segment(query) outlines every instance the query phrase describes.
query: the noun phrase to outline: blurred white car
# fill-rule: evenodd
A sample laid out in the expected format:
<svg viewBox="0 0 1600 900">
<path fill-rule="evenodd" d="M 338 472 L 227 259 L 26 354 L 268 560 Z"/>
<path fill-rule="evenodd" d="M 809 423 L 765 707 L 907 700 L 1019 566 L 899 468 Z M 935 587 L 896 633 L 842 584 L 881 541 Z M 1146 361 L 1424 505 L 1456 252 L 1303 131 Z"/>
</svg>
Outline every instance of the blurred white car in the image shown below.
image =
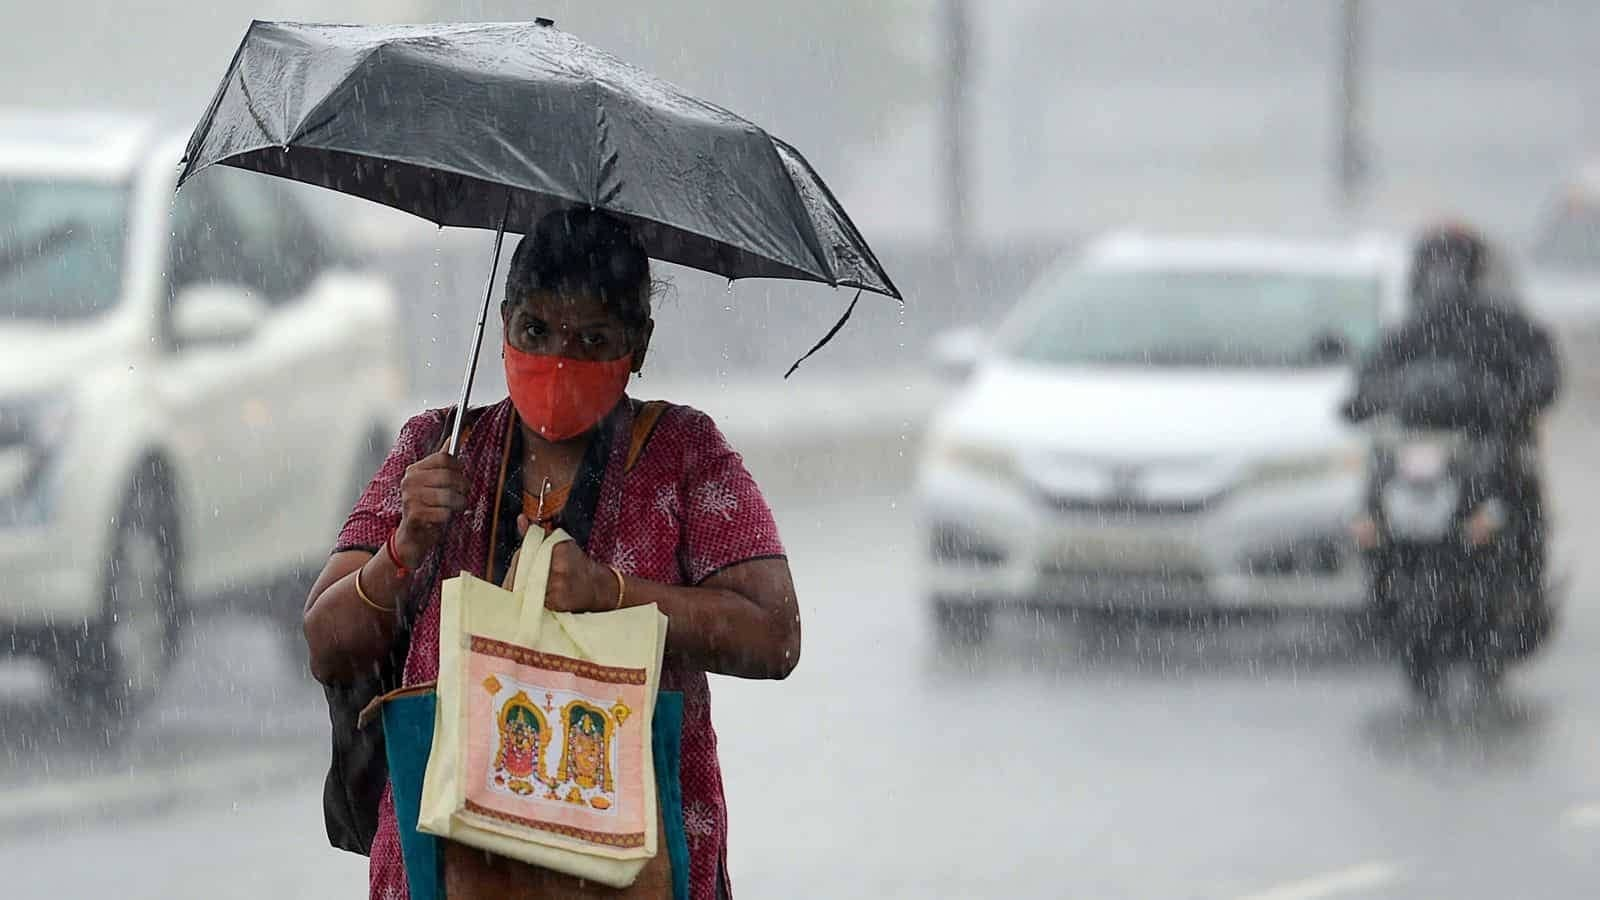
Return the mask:
<svg viewBox="0 0 1600 900">
<path fill-rule="evenodd" d="M 916 490 L 926 549 L 925 588 L 941 636 L 960 643 L 982 640 L 996 609 L 1064 609 L 1156 613 L 1361 608 L 1364 578 L 1348 530 L 1360 498 L 1367 442 L 1336 413 L 1353 380 L 1354 362 L 1404 310 L 1406 248 L 1396 242 L 1302 243 L 1273 239 L 1198 239 L 1123 236 L 1104 239 L 1041 277 L 976 355 L 969 379 L 933 423 Z M 951 335 L 942 342 L 946 365 L 974 352 L 971 336 Z"/>
<path fill-rule="evenodd" d="M 320 566 L 358 485 L 364 485 L 390 443 L 406 383 L 401 326 L 390 288 L 358 270 L 334 240 L 267 177 L 229 170 L 205 173 L 173 197 L 184 137 L 162 133 L 146 123 L 99 117 L 19 114 L 0 116 L 0 633 L 13 653 L 36 654 L 51 664 L 68 690 L 124 708 L 152 693 L 172 655 L 177 629 L 207 604 Z M 280 590 L 267 614 L 298 623 L 303 595 Z"/>
</svg>

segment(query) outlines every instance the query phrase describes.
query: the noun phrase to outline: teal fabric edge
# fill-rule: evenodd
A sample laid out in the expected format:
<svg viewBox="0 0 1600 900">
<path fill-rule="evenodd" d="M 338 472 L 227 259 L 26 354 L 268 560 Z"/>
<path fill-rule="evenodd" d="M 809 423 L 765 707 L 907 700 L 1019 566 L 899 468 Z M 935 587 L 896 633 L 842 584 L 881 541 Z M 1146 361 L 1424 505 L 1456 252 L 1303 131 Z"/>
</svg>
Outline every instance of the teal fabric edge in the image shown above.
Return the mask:
<svg viewBox="0 0 1600 900">
<path fill-rule="evenodd" d="M 684 820 L 681 775 L 681 752 L 684 700 L 682 692 L 659 691 L 653 715 L 652 747 L 664 833 L 660 836 L 669 855 L 675 900 L 689 900 L 690 859 Z M 663 777 L 661 773 L 671 773 L 671 777 Z"/>
<path fill-rule="evenodd" d="M 431 750 L 437 697 L 432 691 L 389 699 L 382 707 L 382 717 L 392 794 L 410 900 L 445 900 L 442 841 L 438 837 L 421 832 L 416 827 L 419 818 L 425 772 Z"/>
</svg>

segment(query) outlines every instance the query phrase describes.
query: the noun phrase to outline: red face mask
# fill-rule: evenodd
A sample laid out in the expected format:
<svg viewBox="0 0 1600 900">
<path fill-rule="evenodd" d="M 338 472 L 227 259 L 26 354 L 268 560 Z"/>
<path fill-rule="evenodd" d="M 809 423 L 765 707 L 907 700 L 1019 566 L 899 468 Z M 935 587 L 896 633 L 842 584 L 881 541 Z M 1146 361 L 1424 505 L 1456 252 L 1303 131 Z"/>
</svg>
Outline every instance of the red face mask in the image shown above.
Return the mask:
<svg viewBox="0 0 1600 900">
<path fill-rule="evenodd" d="M 589 361 L 557 356 L 529 354 L 507 344 L 505 348 L 505 373 L 511 399 L 524 424 L 548 441 L 561 442 L 582 435 L 595 426 L 621 399 L 632 370 L 632 354 L 611 361 Z"/>
</svg>

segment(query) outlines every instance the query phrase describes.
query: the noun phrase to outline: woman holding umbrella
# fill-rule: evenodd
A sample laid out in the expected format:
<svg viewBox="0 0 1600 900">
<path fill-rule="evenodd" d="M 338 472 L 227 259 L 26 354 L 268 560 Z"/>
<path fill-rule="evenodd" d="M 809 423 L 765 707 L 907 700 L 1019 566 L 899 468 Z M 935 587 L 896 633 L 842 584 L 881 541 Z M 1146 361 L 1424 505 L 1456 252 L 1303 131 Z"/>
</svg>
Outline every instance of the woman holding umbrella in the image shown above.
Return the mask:
<svg viewBox="0 0 1600 900">
<path fill-rule="evenodd" d="M 381 732 L 360 726 L 359 713 L 381 693 L 435 679 L 442 579 L 463 571 L 503 581 L 525 528 L 562 528 L 575 538 L 552 559 L 547 607 L 595 612 L 654 603 L 670 620 L 661 687 L 684 696 L 680 775 L 692 897 L 713 898 L 726 891 L 726 817 L 705 673 L 780 679 L 798 662 L 800 630 L 792 582 L 770 511 L 739 457 L 706 415 L 684 407 L 637 403 L 626 396 L 627 381 L 645 362 L 652 332 L 650 261 L 672 262 L 724 277 L 804 280 L 899 298 L 900 294 L 840 204 L 798 150 L 737 115 L 643 72 L 541 20 L 527 22 L 354 27 L 257 21 L 250 26 L 189 145 L 180 184 L 219 164 L 365 197 L 443 226 L 494 229 L 494 259 L 458 404 L 414 416 L 351 513 L 307 602 L 305 623 L 315 674 L 327 686 L 334 747 L 323 808 L 332 845 L 372 856 L 372 897 L 407 896 Z M 475 410 L 468 403 L 505 232 L 524 232 L 500 295 L 509 399 Z M 855 301 L 813 352 L 842 328 Z"/>
<path fill-rule="evenodd" d="M 645 362 L 652 330 L 650 261 L 626 224 L 602 212 L 566 211 L 546 215 L 513 254 L 501 307 L 509 399 L 468 412 L 460 449 L 454 457 L 441 449 L 451 432 L 450 410 L 427 411 L 409 420 L 387 460 L 354 507 L 309 598 L 304 622 L 315 676 L 332 683 L 374 667 L 394 641 L 408 591 L 427 598 L 415 623 L 403 672 L 406 685 L 437 678 L 439 589 L 445 576 L 465 569 L 503 582 L 525 529 L 564 527 L 579 540 L 559 547 L 552 564 L 546 605 L 557 611 L 588 612 L 655 603 L 670 621 L 661 688 L 685 693 L 682 779 L 693 897 L 714 897 L 727 889 L 725 807 L 709 703 L 707 672 L 750 678 L 784 678 L 800 658 L 800 625 L 792 579 L 770 510 L 742 462 L 706 415 L 681 405 L 647 408 L 625 395 L 627 381 Z M 371 855 L 372 897 L 404 896 L 405 881 L 392 804 L 385 799 Z"/>
</svg>

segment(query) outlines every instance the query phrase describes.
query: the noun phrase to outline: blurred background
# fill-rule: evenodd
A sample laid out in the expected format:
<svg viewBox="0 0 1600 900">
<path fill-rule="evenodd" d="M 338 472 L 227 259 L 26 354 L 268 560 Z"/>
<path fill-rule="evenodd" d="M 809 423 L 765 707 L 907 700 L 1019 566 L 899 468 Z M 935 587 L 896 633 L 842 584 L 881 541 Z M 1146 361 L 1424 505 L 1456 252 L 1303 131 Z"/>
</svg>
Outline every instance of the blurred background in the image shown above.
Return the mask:
<svg viewBox="0 0 1600 900">
<path fill-rule="evenodd" d="M 759 123 L 800 148 L 835 191 L 906 296 L 904 305 L 864 296 L 847 328 L 788 381 L 781 376 L 842 314 L 852 297 L 815 286 L 722 281 L 668 266 L 650 366 L 633 393 L 694 404 L 718 418 L 770 495 L 790 550 L 806 615 L 806 662 L 782 685 L 716 681 L 736 885 L 751 896 L 1412 897 L 1588 897 L 1600 871 L 1600 704 L 1594 700 L 1600 616 L 1586 600 L 1600 575 L 1582 551 L 1599 532 L 1592 349 L 1600 298 L 1600 7 L 1590 2 L 1161 0 L 815 0 L 811 3 L 431 0 L 8 2 L 0 43 L 0 439 L 0 630 L 15 651 L 0 672 L 0 857 L 12 897 L 326 897 L 364 891 L 364 860 L 326 848 L 319 809 L 327 714 L 299 647 L 299 607 L 353 497 L 409 412 L 454 400 L 493 236 L 446 230 L 349 197 L 213 171 L 171 200 L 181 148 L 251 18 L 363 22 L 553 18 L 563 28 Z M 1345 532 L 1361 476 L 1343 463 L 1359 435 L 1333 422 L 1356 355 L 1404 311 L 1404 250 L 1418 225 L 1443 218 L 1478 224 L 1507 252 L 1521 303 L 1553 330 L 1567 371 L 1541 445 L 1565 593 L 1557 636 L 1494 697 L 1442 716 L 1418 712 L 1391 663 L 1345 621 L 1363 591 Z M 1073 560 L 1072 578 L 1170 577 L 1184 552 L 1212 585 L 1278 567 L 1252 604 L 1278 616 L 1085 624 L 1049 604 L 952 634 L 938 604 L 1034 583 L 965 527 L 988 515 L 1002 532 L 1096 523 L 1073 546 L 1104 541 L 1106 511 L 1018 500 L 1027 454 L 1049 450 L 1149 464 L 1224 447 L 1252 469 L 1293 470 L 1291 491 Z M 1347 311 L 1339 352 L 1314 372 L 1272 364 L 996 385 L 1000 340 L 1018 302 L 1070 314 L 1079 265 L 1271 275 L 1259 296 Z M 82 699 L 118 673 L 79 664 L 74 648 L 102 628 L 137 647 L 171 630 L 179 651 L 159 690 L 119 717 Z M 180 623 L 107 614 L 96 599 L 105 572 L 134 585 L 181 577 L 204 599 Z M 1206 297 L 1216 321 L 1253 325 L 1237 290 Z M 1107 325 L 1124 335 L 1166 321 L 1155 307 Z M 1310 342 L 1328 323 L 1314 315 L 1272 333 Z M 499 366 L 485 365 L 477 397 L 503 396 Z M 1211 571 L 1220 544 L 1249 571 Z"/>
</svg>

